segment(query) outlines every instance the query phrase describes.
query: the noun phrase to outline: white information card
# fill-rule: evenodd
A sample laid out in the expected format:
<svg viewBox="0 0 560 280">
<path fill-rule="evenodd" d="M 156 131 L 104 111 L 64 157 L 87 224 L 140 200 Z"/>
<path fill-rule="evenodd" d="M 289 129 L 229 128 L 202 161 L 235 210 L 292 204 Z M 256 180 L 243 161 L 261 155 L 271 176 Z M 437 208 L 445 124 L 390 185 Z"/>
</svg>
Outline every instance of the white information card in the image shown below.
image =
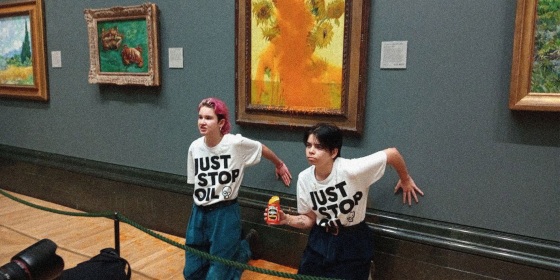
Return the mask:
<svg viewBox="0 0 560 280">
<path fill-rule="evenodd" d="M 183 48 L 169 48 L 169 68 L 183 68 Z"/>
<path fill-rule="evenodd" d="M 51 55 L 52 68 L 60 68 L 62 67 L 61 56 L 61 51 L 53 51 L 52 50 Z"/>
<path fill-rule="evenodd" d="M 383 41 L 381 48 L 381 53 L 380 68 L 385 69 L 406 69 L 407 57 L 407 41 Z"/>
</svg>

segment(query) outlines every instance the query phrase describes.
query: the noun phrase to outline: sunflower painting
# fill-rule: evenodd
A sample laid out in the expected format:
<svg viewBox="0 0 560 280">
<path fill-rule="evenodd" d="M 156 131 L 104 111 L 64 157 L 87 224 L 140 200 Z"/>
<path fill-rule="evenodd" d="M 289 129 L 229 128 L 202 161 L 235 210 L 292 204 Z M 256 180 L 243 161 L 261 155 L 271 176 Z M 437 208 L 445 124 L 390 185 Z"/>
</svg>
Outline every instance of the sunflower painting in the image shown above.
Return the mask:
<svg viewBox="0 0 560 280">
<path fill-rule="evenodd" d="M 343 65 L 345 0 L 251 0 L 251 85 L 250 104 L 254 105 L 293 111 L 341 110 Z"/>
</svg>

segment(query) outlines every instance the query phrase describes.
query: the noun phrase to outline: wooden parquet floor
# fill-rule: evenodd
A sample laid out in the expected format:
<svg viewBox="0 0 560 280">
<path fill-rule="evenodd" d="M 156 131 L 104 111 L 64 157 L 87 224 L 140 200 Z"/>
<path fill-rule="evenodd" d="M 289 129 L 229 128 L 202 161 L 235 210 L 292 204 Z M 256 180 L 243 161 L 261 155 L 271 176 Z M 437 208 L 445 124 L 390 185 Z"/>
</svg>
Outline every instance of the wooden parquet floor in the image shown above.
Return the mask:
<svg viewBox="0 0 560 280">
<path fill-rule="evenodd" d="M 68 216 L 36 209 L 15 201 L 0 194 L 0 266 L 9 262 L 14 255 L 42 239 L 47 238 L 55 242 L 58 247 L 56 252 L 65 262 L 64 269 L 72 268 L 98 254 L 101 249 L 114 246 L 114 223 L 112 219 Z M 125 223 L 120 222 L 120 240 L 121 256 L 128 260 L 132 269 L 132 280 L 157 279 L 183 279 L 182 272 L 184 264 L 184 250 L 157 239 Z M 261 260 L 251 260 L 250 265 L 267 269 L 289 273 L 296 273 L 296 269 Z M 45 201 L 13 193 L 9 194 L 32 203 L 46 207 L 63 211 L 76 212 L 76 210 Z M 247 270 L 242 275 L 242 280 L 257 279 L 261 280 L 286 279 L 279 277 L 263 274 Z M 180 244 L 184 244 L 184 238 L 162 233 L 158 233 Z"/>
</svg>

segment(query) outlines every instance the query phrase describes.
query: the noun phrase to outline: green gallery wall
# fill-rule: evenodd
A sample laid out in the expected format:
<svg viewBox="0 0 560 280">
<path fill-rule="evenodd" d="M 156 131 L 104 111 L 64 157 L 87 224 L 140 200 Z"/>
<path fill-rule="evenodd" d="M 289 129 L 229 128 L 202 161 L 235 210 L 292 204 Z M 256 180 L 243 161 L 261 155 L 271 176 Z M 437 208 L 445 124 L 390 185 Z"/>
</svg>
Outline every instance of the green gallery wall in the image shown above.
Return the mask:
<svg viewBox="0 0 560 280">
<path fill-rule="evenodd" d="M 417 221 L 417 225 L 426 223 L 477 230 L 494 235 L 529 241 L 544 249 L 548 265 L 528 265 L 542 268 L 555 278 L 559 276 L 560 207 L 560 112 L 510 111 L 508 104 L 516 5 L 514 0 L 481 0 L 459 1 L 433 0 L 371 0 L 368 35 L 367 79 L 363 135 L 345 137 L 341 155 L 348 158 L 362 156 L 394 145 L 404 156 L 412 177 L 425 194 L 418 205 L 402 205 L 401 196 L 392 194 L 398 176 L 389 168 L 385 176 L 369 190 L 368 204 L 373 213 Z M 235 116 L 235 0 L 153 1 L 158 6 L 161 68 L 161 87 L 151 87 L 88 84 L 89 60 L 88 33 L 83 9 L 90 9 L 143 4 L 137 1 L 106 1 L 44 0 L 49 102 L 0 99 L 0 157 L 11 158 L 0 162 L 0 174 L 18 174 L 9 163 L 13 160 L 48 164 L 49 159 L 67 162 L 87 162 L 96 177 L 103 176 L 104 170 L 134 170 L 135 174 L 157 174 L 158 178 L 174 178 L 173 187 L 167 188 L 155 181 L 152 185 L 164 195 L 183 192 L 185 200 L 175 202 L 191 205 L 186 184 L 186 156 L 189 143 L 200 136 L 196 127 L 198 101 L 207 96 L 216 96 L 228 102 L 232 120 Z M 280 194 L 292 203 L 296 192 L 295 177 L 308 165 L 304 155 L 301 131 L 233 124 L 232 132 L 262 141 L 283 159 L 295 180 L 288 189 L 274 178 L 274 166 L 266 160 L 248 170 L 243 184 L 250 192 L 267 194 L 259 198 L 264 206 L 267 195 Z M 407 69 L 398 70 L 379 69 L 382 41 L 408 41 Z M 169 69 L 168 48 L 183 48 L 184 69 Z M 18 192 L 17 179 L 1 176 L 0 186 Z M 174 233 L 183 232 L 189 212 L 180 207 L 173 215 L 185 221 Z M 53 51 L 61 51 L 62 68 L 52 68 L 50 58 Z M 245 218 L 258 224 L 258 214 L 252 213 Z M 33 195 L 33 186 L 26 188 L 26 194 Z M 67 185 L 68 192 L 75 186 Z"/>
</svg>

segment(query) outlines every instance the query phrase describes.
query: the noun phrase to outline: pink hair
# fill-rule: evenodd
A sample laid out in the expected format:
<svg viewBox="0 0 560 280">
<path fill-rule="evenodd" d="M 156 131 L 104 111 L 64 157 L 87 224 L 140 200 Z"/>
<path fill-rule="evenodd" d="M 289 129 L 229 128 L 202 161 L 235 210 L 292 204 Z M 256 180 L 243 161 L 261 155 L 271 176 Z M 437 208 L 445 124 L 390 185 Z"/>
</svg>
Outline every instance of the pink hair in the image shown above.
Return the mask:
<svg viewBox="0 0 560 280">
<path fill-rule="evenodd" d="M 231 126 L 230 122 L 229 121 L 229 111 L 227 105 L 221 100 L 217 98 L 213 97 L 203 99 L 198 105 L 198 109 L 199 111 L 202 106 L 208 107 L 213 109 L 215 114 L 217 115 L 219 121 L 223 119 L 225 120 L 224 124 L 221 129 L 222 134 L 226 134 L 230 132 Z"/>
</svg>

